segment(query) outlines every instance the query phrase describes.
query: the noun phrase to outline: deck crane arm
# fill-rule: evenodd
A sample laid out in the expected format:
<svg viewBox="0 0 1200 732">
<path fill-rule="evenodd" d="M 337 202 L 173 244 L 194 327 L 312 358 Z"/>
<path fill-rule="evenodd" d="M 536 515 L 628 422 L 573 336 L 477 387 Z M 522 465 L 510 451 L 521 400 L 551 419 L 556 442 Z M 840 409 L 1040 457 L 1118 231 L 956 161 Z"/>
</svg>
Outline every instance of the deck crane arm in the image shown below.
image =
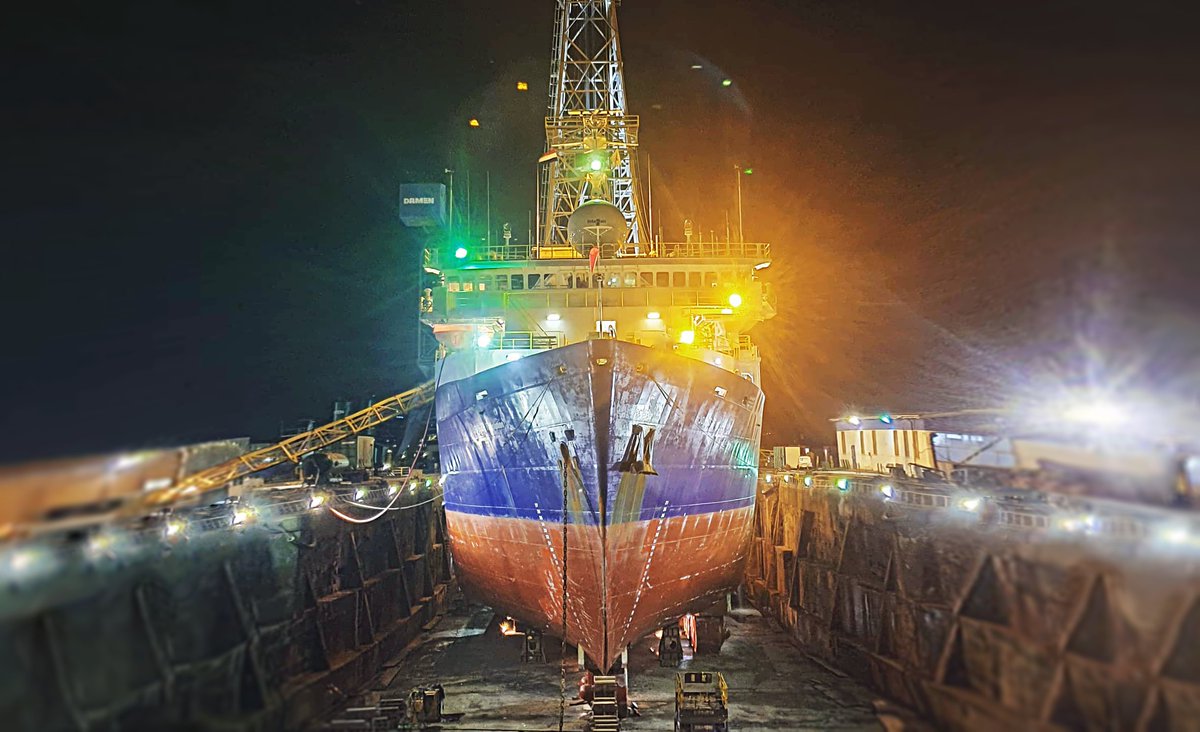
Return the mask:
<svg viewBox="0 0 1200 732">
<path fill-rule="evenodd" d="M 172 486 L 144 494 L 140 502 L 143 507 L 161 507 L 218 488 L 238 479 L 285 462 L 298 462 L 307 454 L 335 444 L 347 438 L 434 401 L 435 381 L 428 381 L 417 387 L 375 403 L 364 409 L 310 431 L 290 437 L 276 444 L 247 453 L 212 467 L 187 475 Z"/>
</svg>

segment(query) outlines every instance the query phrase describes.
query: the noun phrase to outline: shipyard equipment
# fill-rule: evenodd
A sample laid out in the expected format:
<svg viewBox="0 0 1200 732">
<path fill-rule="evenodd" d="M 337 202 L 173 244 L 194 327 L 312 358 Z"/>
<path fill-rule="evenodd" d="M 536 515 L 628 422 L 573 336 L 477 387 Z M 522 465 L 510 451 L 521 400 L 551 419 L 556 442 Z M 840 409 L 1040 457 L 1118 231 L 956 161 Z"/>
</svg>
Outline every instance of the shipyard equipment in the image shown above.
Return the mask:
<svg viewBox="0 0 1200 732">
<path fill-rule="evenodd" d="M 441 722 L 443 717 L 443 706 L 445 695 L 443 686 L 438 684 L 413 688 L 408 695 L 406 707 L 406 721 L 411 725 L 424 725 Z"/>
<path fill-rule="evenodd" d="M 726 732 L 728 728 L 728 689 L 723 676 L 718 672 L 691 671 L 676 674 L 675 711 L 675 732 Z"/>
<path fill-rule="evenodd" d="M 249 475 L 286 462 L 299 463 L 307 456 L 341 442 L 345 439 L 431 402 L 435 392 L 435 382 L 429 381 L 419 386 L 375 403 L 364 409 L 307 432 L 292 436 L 276 444 L 247 453 L 207 469 L 185 476 L 174 485 L 146 493 L 136 503 L 135 510 L 162 506 L 189 499 L 226 486 Z M 326 457 L 332 470 L 334 460 Z"/>
<path fill-rule="evenodd" d="M 593 678 L 592 718 L 590 729 L 594 732 L 618 732 L 620 718 L 625 715 L 620 712 L 618 696 L 619 690 L 616 676 L 606 675 L 600 675 Z"/>
<path fill-rule="evenodd" d="M 683 661 L 683 653 L 679 622 L 675 622 L 662 627 L 658 647 L 658 656 L 660 665 L 666 667 L 676 667 Z"/>
</svg>

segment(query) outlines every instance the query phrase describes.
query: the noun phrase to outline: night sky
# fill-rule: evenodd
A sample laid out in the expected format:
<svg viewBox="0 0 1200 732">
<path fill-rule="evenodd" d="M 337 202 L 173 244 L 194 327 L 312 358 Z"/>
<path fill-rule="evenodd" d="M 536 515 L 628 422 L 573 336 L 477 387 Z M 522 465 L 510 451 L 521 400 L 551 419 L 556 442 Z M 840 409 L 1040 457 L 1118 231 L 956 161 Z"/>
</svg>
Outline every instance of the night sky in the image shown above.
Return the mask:
<svg viewBox="0 0 1200 732">
<path fill-rule="evenodd" d="M 628 0 L 621 11 L 630 111 L 641 115 L 660 222 L 677 239 L 685 216 L 717 232 L 734 209 L 734 164 L 755 168 L 745 182 L 747 236 L 774 244 L 780 316 L 755 330 L 765 354 L 768 444 L 825 439 L 826 419 L 850 409 L 917 410 L 998 403 L 1048 379 L 1102 378 L 1141 383 L 1193 404 L 1200 388 L 1200 133 L 1200 60 L 1186 3 L 914 3 Z M 542 133 L 553 2 L 243 2 L 148 0 L 141 2 L 31 4 L 8 20 L 4 70 L 3 293 L 5 305 L 0 460 L 18 459 L 242 435 L 271 438 L 282 420 L 325 416 L 333 398 L 388 394 L 413 386 L 416 238 L 396 222 L 398 183 L 441 180 L 444 166 L 470 172 L 481 229 L 484 173 L 492 173 L 494 224 L 510 221 L 523 238 Z"/>
</svg>

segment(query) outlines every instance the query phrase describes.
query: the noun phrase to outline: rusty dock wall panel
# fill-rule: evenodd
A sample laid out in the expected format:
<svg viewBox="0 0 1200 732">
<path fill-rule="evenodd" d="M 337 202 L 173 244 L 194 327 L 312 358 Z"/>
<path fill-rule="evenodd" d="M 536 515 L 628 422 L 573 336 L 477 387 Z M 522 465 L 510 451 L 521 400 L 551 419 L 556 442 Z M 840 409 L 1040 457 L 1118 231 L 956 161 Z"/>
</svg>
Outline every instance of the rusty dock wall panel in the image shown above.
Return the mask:
<svg viewBox="0 0 1200 732">
<path fill-rule="evenodd" d="M 384 663 L 397 656 L 446 605 L 450 563 L 440 502 L 427 502 L 366 525 L 347 524 L 323 510 L 304 512 L 276 524 L 215 531 L 133 550 L 114 547 L 109 555 L 59 566 L 40 582 L 11 583 L 0 588 L 0 719 L 5 730 L 155 729 L 296 730 L 369 681 Z"/>
<path fill-rule="evenodd" d="M 879 494 L 883 479 L 862 478 L 838 487 L 832 478 L 817 477 L 810 487 L 795 473 L 789 481 L 761 482 L 755 536 L 745 581 L 754 602 L 780 622 L 799 646 L 934 721 L 941 729 L 982 731 L 1020 729 L 1141 730 L 1200 730 L 1200 574 L 1194 556 L 1140 555 L 1107 542 L 1069 541 L 1050 533 L 986 527 L 970 512 L 898 505 Z"/>
</svg>

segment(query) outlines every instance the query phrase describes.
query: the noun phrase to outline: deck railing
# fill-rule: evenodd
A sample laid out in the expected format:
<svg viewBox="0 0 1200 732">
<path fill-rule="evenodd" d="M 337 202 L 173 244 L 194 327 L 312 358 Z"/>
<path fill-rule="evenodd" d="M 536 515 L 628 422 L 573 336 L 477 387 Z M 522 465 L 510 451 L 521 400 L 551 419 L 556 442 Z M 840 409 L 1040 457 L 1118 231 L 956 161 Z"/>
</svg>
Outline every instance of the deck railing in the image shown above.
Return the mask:
<svg viewBox="0 0 1200 732">
<path fill-rule="evenodd" d="M 492 341 L 489 348 L 494 349 L 549 350 L 563 345 L 561 337 L 557 334 L 548 334 L 530 331 L 506 331 L 501 337 Z"/>
<path fill-rule="evenodd" d="M 771 248 L 769 243 L 717 241 L 691 241 L 693 242 L 626 244 L 601 244 L 601 260 L 676 259 L 745 259 L 768 262 L 771 257 Z M 433 249 L 427 250 L 426 265 L 437 268 L 452 268 L 478 262 L 516 262 L 527 261 L 540 263 L 551 261 L 587 260 L 590 247 L 543 247 L 526 244 L 496 244 L 470 247 L 465 258 L 457 258 L 454 253 Z"/>
</svg>

